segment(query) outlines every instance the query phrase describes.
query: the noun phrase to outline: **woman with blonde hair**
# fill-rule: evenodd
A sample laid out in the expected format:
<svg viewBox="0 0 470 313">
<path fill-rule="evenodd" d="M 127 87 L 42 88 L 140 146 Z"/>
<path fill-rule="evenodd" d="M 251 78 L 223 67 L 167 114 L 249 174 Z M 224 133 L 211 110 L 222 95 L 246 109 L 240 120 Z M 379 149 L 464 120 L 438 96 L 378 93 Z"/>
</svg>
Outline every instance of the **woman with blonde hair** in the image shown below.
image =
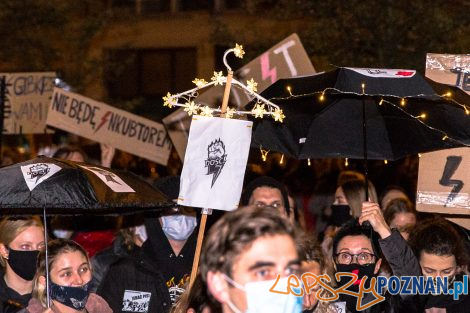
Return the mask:
<svg viewBox="0 0 470 313">
<path fill-rule="evenodd" d="M 40 218 L 36 216 L 30 216 L 18 217 L 12 216 L 3 218 L 0 222 L 0 263 L 2 267 L 3 274 L 0 280 L 0 311 L 5 313 L 16 312 L 25 307 L 30 299 L 33 286 L 33 280 L 36 270 L 36 263 L 39 252 L 44 246 L 44 232 L 43 225 Z"/>
<path fill-rule="evenodd" d="M 47 267 L 49 271 L 49 285 L 50 305 L 49 309 L 46 288 L 46 261 L 45 250 L 41 251 L 38 257 L 37 273 L 34 279 L 34 283 L 32 297 L 27 307 L 19 312 L 27 313 L 112 313 L 112 310 L 104 299 L 94 293 L 90 292 L 92 273 L 89 258 L 84 248 L 72 240 L 61 239 L 57 239 L 49 242 L 47 247 L 48 251 Z"/>
</svg>

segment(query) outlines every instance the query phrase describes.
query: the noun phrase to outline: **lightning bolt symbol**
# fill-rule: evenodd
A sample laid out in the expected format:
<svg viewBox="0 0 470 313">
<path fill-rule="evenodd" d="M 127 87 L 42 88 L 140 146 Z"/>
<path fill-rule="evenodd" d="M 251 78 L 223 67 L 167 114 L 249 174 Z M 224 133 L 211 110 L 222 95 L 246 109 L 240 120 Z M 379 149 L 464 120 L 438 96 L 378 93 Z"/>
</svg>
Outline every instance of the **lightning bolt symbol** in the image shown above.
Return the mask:
<svg viewBox="0 0 470 313">
<path fill-rule="evenodd" d="M 222 169 L 222 166 L 218 166 L 213 174 L 212 182 L 211 187 L 212 188 L 220 173 Z"/>
<path fill-rule="evenodd" d="M 96 133 L 108 120 L 108 118 L 111 113 L 109 110 L 101 119 L 101 123 L 99 125 L 95 130 L 94 133 Z"/>
<path fill-rule="evenodd" d="M 270 68 L 269 59 L 269 53 L 266 53 L 262 55 L 260 59 L 261 65 L 262 79 L 265 80 L 270 77 L 271 83 L 271 84 L 275 82 L 277 79 L 277 71 L 276 67 Z"/>
</svg>

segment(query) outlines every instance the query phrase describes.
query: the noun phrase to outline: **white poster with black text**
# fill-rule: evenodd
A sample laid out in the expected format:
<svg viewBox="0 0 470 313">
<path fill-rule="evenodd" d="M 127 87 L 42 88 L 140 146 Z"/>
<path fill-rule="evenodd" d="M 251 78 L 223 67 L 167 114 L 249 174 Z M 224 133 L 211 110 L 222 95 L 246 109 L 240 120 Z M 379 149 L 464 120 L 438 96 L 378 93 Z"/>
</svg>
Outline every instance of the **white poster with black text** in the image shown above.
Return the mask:
<svg viewBox="0 0 470 313">
<path fill-rule="evenodd" d="M 236 209 L 240 199 L 251 140 L 252 122 L 241 120 L 211 117 L 193 116 L 181 178 L 181 183 L 178 204 L 186 206 L 215 209 L 229 211 Z"/>
</svg>

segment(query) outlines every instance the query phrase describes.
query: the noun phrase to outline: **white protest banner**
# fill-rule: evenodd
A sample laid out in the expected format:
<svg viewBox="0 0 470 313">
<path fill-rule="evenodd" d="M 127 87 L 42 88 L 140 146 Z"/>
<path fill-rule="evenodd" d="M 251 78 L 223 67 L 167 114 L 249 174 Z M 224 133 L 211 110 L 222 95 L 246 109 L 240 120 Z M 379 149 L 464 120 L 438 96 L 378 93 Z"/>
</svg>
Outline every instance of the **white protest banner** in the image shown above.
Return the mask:
<svg viewBox="0 0 470 313">
<path fill-rule="evenodd" d="M 241 120 L 211 117 L 194 116 L 192 120 L 187 148 L 181 178 L 180 191 L 178 201 L 180 205 L 231 211 L 238 207 L 241 194 L 251 140 L 252 122 Z"/>
<path fill-rule="evenodd" d="M 24 73 L 0 73 L 0 77 L 5 75 L 6 81 L 6 99 L 5 108 L 7 113 L 4 120 L 4 134 L 25 134 L 44 133 L 46 126 L 47 111 L 54 87 L 54 81 L 56 77 L 56 72 L 28 72 Z"/>
<path fill-rule="evenodd" d="M 164 127 L 162 124 L 155 122 L 91 99 L 59 88 L 55 88 L 52 97 L 47 118 L 47 125 L 55 127 L 92 140 L 112 146 L 116 148 L 163 165 L 167 165 L 168 159 L 172 148 L 172 144 Z"/>
<path fill-rule="evenodd" d="M 261 92 L 273 83 L 279 79 L 305 75 L 310 75 L 316 72 L 297 34 L 294 33 L 271 48 L 239 69 L 234 73 L 234 77 L 242 83 L 252 78 L 258 83 L 257 88 L 258 92 Z M 163 122 L 168 131 L 177 152 L 181 159 L 183 160 L 188 138 L 188 132 L 191 120 L 187 113 L 181 108 L 164 118 Z M 212 107 L 220 105 L 224 90 L 224 86 L 213 86 L 201 94 L 196 100 L 198 103 Z M 230 105 L 236 105 L 240 111 L 253 97 L 241 90 L 232 88 L 230 98 Z"/>
<path fill-rule="evenodd" d="M 428 53 L 426 57 L 426 69 L 425 76 L 437 82 L 459 87 L 470 95 L 470 54 L 438 54 Z"/>
</svg>

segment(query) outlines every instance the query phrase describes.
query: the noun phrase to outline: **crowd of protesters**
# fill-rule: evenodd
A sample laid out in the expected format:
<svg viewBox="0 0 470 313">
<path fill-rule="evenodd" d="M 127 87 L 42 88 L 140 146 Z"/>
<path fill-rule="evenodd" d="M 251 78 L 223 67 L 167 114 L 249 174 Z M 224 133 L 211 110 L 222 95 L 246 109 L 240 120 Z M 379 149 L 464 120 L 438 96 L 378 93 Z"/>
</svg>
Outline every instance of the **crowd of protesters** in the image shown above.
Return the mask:
<svg viewBox="0 0 470 313">
<path fill-rule="evenodd" d="M 104 312 L 153 312 L 157 313 L 218 312 L 286 312 L 291 313 L 332 312 L 341 313 L 362 311 L 367 313 L 432 312 L 470 312 L 470 297 L 464 293 L 456 301 L 451 294 L 410 294 L 390 292 L 387 288 L 373 292 L 372 277 L 417 277 L 446 278 L 450 288 L 456 282 L 468 284 L 468 269 L 470 240 L 465 229 L 435 214 L 417 213 L 408 185 L 382 186 L 381 193 L 377 193 L 374 183 L 359 172 L 349 170 L 337 171 L 300 184 L 299 180 L 312 170 L 289 173 L 282 181 L 274 169 L 271 178 L 251 167 L 241 198 L 239 208 L 231 212 L 216 212 L 209 216 L 198 268 L 194 281 L 190 280 L 201 217 L 200 210 L 176 205 L 180 183 L 179 176 L 163 175 L 153 180 L 154 186 L 175 202 L 174 207 L 157 213 L 113 218 L 89 217 L 85 220 L 87 227 L 76 227 L 80 217 L 54 218 L 47 223 L 50 231 L 46 257 L 44 227 L 40 217 L 33 216 L 5 216 L 0 223 L 0 263 L 3 269 L 3 277 L 0 281 L 0 312 Z M 69 147 L 57 150 L 55 157 L 81 162 L 89 160 L 83 150 Z M 103 146 L 101 158 L 104 165 L 111 166 L 114 152 Z M 370 291 L 361 297 L 355 296 L 362 288 Z M 337 288 L 349 291 L 334 297 Z M 351 283 L 351 275 L 356 275 L 358 281 Z M 292 276 L 297 277 L 298 284 L 292 283 Z M 316 277 L 324 277 L 322 285 Z M 337 273 L 350 273 L 342 276 Z"/>
</svg>

